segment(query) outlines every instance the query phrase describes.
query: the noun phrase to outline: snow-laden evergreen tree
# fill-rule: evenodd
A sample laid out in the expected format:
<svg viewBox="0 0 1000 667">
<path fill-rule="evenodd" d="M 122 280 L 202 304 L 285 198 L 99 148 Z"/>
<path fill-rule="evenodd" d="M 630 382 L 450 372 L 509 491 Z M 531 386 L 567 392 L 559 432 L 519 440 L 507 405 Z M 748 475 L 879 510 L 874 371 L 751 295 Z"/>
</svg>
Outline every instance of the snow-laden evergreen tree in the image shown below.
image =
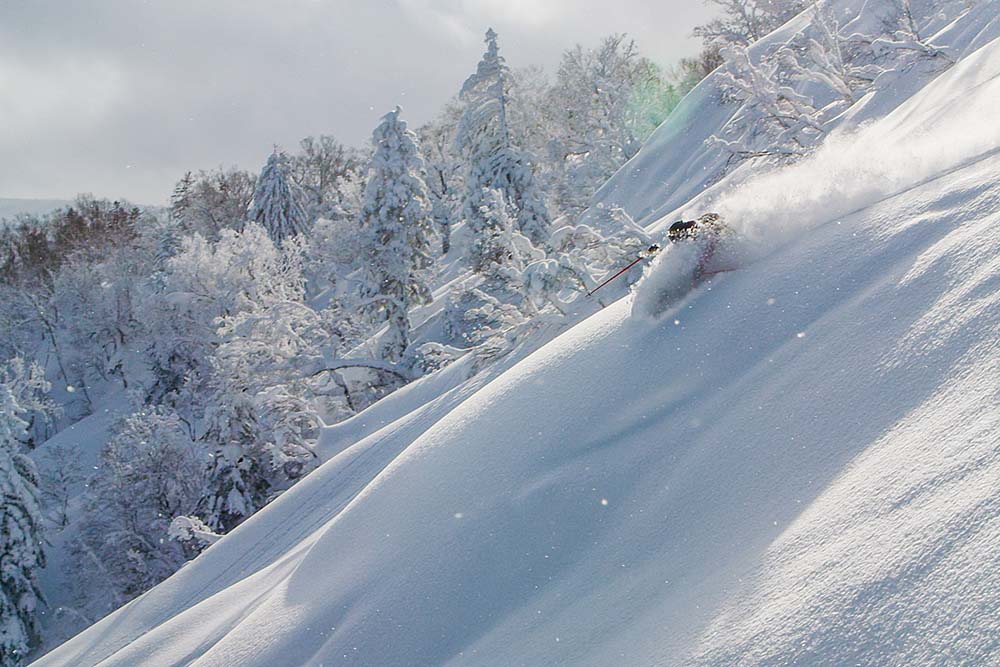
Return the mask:
<svg viewBox="0 0 1000 667">
<path fill-rule="evenodd" d="M 543 194 L 536 181 L 532 161 L 514 142 L 508 119 L 508 109 L 510 102 L 511 74 L 498 50 L 496 33 L 491 29 L 486 34 L 487 49 L 475 72 L 465 81 L 460 94 L 464 107 L 457 131 L 456 145 L 467 162 L 462 214 L 473 233 L 477 235 L 483 232 L 485 222 L 481 219 L 482 195 L 484 188 L 500 190 L 514 211 L 517 229 L 539 246 L 547 240 L 550 222 Z M 472 257 L 473 264 L 480 260 Z"/>
<path fill-rule="evenodd" d="M 545 253 L 532 244 L 526 236 L 516 229 L 513 210 L 500 190 L 487 188 L 480 195 L 479 217 L 483 225 L 481 233 L 472 239 L 471 255 L 479 262 L 473 266 L 478 277 L 447 301 L 444 316 L 444 329 L 451 343 L 461 346 L 473 345 L 479 348 L 485 344 L 491 351 L 482 350 L 491 360 L 513 349 L 516 329 L 525 322 L 525 314 L 534 314 L 534 307 L 524 296 L 523 271 L 528 264 L 544 259 Z"/>
<path fill-rule="evenodd" d="M 298 187 L 291 178 L 287 155 L 275 149 L 269 157 L 258 178 L 254 192 L 253 199 L 248 211 L 249 220 L 261 224 L 267 231 L 271 239 L 277 244 L 292 236 L 305 233 L 309 222 L 303 203 L 303 198 Z"/>
<path fill-rule="evenodd" d="M 380 356 L 389 361 L 398 361 L 410 343 L 409 311 L 412 306 L 429 302 L 431 295 L 422 271 L 431 265 L 431 236 L 433 232 L 432 206 L 428 189 L 423 177 L 423 162 L 416 134 L 408 130 L 398 108 L 385 115 L 373 134 L 373 152 L 360 220 L 367 233 L 369 244 L 367 260 L 363 268 L 362 305 L 375 322 L 388 322 L 388 331 L 382 338 Z"/>
<path fill-rule="evenodd" d="M 24 418 L 25 408 L 20 404 L 18 392 L 11 382 L 3 381 L 0 385 L 0 667 L 18 667 L 23 664 L 28 653 L 40 639 L 37 614 L 43 599 L 37 581 L 38 572 L 45 564 L 43 545 L 43 527 L 38 488 L 39 480 L 33 461 L 21 451 L 28 436 L 28 423 Z"/>
<path fill-rule="evenodd" d="M 476 272 L 483 276 L 485 288 L 496 296 L 503 298 L 503 293 L 517 290 L 520 283 L 520 273 L 528 263 L 544 256 L 543 252 L 533 246 L 529 239 L 516 228 L 516 212 L 499 189 L 484 188 L 479 199 L 478 219 L 483 224 L 480 233 L 473 238 L 470 252 L 476 263 L 472 266 Z M 513 295 L 509 293 L 505 300 L 510 302 Z"/>
</svg>

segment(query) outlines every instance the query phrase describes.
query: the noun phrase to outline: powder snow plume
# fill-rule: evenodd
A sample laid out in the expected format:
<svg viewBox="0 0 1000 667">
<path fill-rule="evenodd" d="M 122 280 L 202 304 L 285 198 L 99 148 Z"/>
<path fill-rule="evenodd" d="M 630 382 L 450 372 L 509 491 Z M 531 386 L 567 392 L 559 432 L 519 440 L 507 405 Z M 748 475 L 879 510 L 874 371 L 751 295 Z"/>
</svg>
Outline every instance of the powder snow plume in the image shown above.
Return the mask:
<svg viewBox="0 0 1000 667">
<path fill-rule="evenodd" d="M 704 209 L 718 211 L 748 242 L 743 250 L 749 260 L 755 259 L 810 228 L 842 217 L 995 152 L 1000 144 L 1000 126 L 995 121 L 995 103 L 1000 97 L 1000 62 L 983 56 L 985 49 L 955 66 L 956 75 L 930 84 L 918 104 L 906 103 L 881 120 L 850 132 L 836 132 L 812 155 L 793 165 L 755 177 L 722 193 Z M 970 96 L 962 93 L 983 86 L 989 93 Z"/>
</svg>

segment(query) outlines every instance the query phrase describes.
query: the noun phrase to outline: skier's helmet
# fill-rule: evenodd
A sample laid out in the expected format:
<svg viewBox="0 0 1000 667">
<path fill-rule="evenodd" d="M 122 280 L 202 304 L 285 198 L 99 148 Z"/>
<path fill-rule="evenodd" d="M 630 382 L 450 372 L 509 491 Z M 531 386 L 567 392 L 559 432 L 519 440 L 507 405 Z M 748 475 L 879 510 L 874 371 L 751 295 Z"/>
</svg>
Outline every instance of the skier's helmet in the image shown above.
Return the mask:
<svg viewBox="0 0 1000 667">
<path fill-rule="evenodd" d="M 692 237 L 694 233 L 694 228 L 697 223 L 694 221 L 682 221 L 684 220 L 673 223 L 670 227 L 667 234 L 669 239 L 672 241 L 677 241 L 686 238 Z"/>
</svg>

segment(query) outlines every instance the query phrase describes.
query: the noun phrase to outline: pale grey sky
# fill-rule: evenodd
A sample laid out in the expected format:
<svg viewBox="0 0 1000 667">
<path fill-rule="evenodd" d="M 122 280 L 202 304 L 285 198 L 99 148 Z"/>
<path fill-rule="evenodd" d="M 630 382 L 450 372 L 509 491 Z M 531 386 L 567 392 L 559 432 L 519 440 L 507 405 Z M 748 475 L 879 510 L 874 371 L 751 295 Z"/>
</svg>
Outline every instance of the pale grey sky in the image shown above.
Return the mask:
<svg viewBox="0 0 1000 667">
<path fill-rule="evenodd" d="M 698 50 L 690 30 L 713 13 L 698 0 L 0 0 L 0 197 L 68 198 L 80 192 L 153 204 L 165 203 L 174 184 L 184 171 L 230 164 L 256 171 L 275 143 L 292 150 L 305 135 L 329 133 L 350 144 L 361 145 L 381 115 L 398 103 L 413 126 L 430 118 L 458 89 L 483 52 L 482 34 L 489 25 L 499 33 L 501 51 L 513 68 L 537 63 L 552 71 L 562 51 L 576 43 L 590 45 L 614 31 L 634 36 L 642 52 L 665 66 Z"/>
</svg>

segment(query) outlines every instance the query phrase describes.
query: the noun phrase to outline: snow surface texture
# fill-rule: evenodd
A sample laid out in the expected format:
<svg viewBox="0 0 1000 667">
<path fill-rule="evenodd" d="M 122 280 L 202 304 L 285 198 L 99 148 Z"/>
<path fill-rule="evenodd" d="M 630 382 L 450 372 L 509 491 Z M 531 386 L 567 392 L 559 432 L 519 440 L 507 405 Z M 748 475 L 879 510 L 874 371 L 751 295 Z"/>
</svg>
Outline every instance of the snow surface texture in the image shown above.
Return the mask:
<svg viewBox="0 0 1000 667">
<path fill-rule="evenodd" d="M 630 299 L 618 300 L 483 386 L 482 378 L 436 395 L 433 385 L 464 369 L 450 367 L 393 395 L 375 414 L 334 428 L 339 436 L 324 446 L 338 455 L 170 579 L 35 663 L 44 666 L 552 665 L 1000 665 L 1000 157 L 967 110 L 1000 107 L 1000 40 L 988 43 L 863 133 L 881 155 L 843 138 L 840 150 L 730 191 L 717 202 L 755 228 L 782 240 L 772 251 L 677 305 L 670 317 L 630 318 Z M 661 206 L 655 186 L 670 174 L 644 174 L 628 187 L 649 197 L 633 205 L 651 212 Z M 782 222 L 758 201 L 797 211 Z M 338 437 L 364 437 L 344 450 Z"/>
</svg>

